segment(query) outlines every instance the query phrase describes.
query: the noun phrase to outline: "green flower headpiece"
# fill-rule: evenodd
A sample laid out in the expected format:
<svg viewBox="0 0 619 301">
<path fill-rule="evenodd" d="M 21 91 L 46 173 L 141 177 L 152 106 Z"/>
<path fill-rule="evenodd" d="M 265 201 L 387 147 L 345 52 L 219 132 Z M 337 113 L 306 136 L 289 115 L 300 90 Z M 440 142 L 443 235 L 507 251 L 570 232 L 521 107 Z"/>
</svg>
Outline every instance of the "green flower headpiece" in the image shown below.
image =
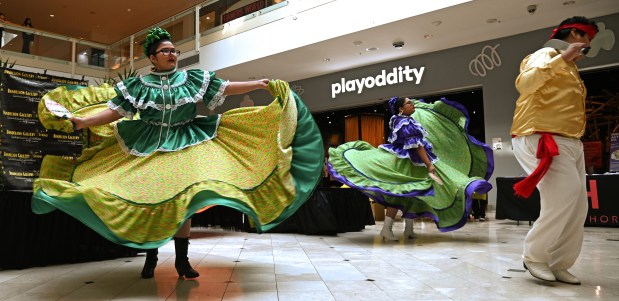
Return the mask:
<svg viewBox="0 0 619 301">
<path fill-rule="evenodd" d="M 157 27 L 148 31 L 146 37 L 145 42 L 143 45 L 144 51 L 144 53 L 148 58 L 149 56 L 148 50 L 153 43 L 162 39 L 172 40 L 171 39 L 171 35 L 165 30 L 161 28 Z"/>
</svg>

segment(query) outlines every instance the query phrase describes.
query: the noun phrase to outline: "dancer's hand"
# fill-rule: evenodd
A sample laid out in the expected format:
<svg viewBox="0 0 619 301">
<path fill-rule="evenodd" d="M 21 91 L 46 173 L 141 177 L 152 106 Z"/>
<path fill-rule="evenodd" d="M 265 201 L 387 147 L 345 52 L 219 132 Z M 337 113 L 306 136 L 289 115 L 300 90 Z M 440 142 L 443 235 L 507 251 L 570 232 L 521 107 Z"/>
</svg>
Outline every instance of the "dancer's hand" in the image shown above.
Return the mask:
<svg viewBox="0 0 619 301">
<path fill-rule="evenodd" d="M 436 171 L 433 165 L 432 164 L 429 168 L 428 166 L 429 176 L 435 183 L 439 185 L 443 185 L 443 182 L 437 174 L 436 176 Z"/>
<path fill-rule="evenodd" d="M 84 118 L 77 117 L 73 116 L 74 117 L 69 118 L 69 122 L 70 120 L 73 124 L 75 132 L 76 131 L 82 129 L 86 127 L 84 123 Z"/>
<path fill-rule="evenodd" d="M 259 85 L 260 89 L 268 90 L 268 84 L 270 80 L 268 79 L 261 79 L 257 81 Z"/>
<path fill-rule="evenodd" d="M 582 43 L 579 42 L 575 43 L 571 43 L 568 47 L 561 55 L 564 60 L 568 62 L 571 61 L 575 61 L 582 57 L 583 55 L 582 50 L 583 48 L 588 46 L 588 44 L 586 43 Z"/>
</svg>

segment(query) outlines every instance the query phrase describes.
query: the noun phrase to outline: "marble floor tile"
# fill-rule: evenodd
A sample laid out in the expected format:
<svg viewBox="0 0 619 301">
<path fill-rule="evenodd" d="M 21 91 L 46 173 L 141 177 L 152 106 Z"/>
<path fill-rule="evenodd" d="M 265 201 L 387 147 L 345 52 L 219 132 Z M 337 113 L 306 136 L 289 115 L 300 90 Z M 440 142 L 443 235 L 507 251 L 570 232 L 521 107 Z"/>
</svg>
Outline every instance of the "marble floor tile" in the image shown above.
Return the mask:
<svg viewBox="0 0 619 301">
<path fill-rule="evenodd" d="M 158 265 L 153 279 L 140 279 L 140 273 L 145 258 L 144 253 L 132 258 L 121 258 L 103 261 L 30 268 L 22 270 L 0 270 L 0 301 L 47 300 L 208 300 L 279 301 L 378 300 L 487 300 L 550 301 L 619 300 L 619 228 L 586 227 L 582 254 L 570 271 L 581 279 L 582 285 L 544 282 L 532 277 L 523 269 L 521 256 L 523 241 L 531 225 L 507 220 L 494 220 L 490 214 L 490 220 L 485 222 L 470 222 L 457 231 L 443 233 L 438 231 L 431 221 L 415 220 L 416 239 L 405 239 L 401 236 L 404 226 L 401 221 L 396 221 L 393 232 L 400 237 L 398 241 L 385 242 L 379 237 L 382 221 L 359 232 L 340 233 L 336 236 L 267 233 L 261 234 L 232 231 L 220 228 L 193 228 L 189 254 L 190 262 L 202 275 L 195 279 L 179 279 L 174 266 L 174 244 L 170 242 L 160 248 Z"/>
</svg>

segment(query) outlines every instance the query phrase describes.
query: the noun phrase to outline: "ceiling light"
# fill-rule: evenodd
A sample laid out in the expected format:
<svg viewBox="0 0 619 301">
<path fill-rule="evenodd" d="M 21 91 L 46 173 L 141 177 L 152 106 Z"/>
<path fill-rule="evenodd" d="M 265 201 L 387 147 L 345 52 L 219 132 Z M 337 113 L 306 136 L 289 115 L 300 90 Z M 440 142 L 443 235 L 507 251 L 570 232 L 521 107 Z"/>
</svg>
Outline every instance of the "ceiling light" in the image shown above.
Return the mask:
<svg viewBox="0 0 619 301">
<path fill-rule="evenodd" d="M 497 19 L 493 18 L 489 19 L 488 20 L 487 18 L 486 23 L 492 24 L 493 23 L 499 23 L 501 22 Z"/>
<path fill-rule="evenodd" d="M 128 7 L 127 12 L 131 12 L 131 8 L 129 8 Z"/>
<path fill-rule="evenodd" d="M 51 16 L 52 18 L 56 16 L 54 14 L 50 14 L 50 18 Z"/>
<path fill-rule="evenodd" d="M 397 42 L 393 42 L 393 44 L 392 44 L 394 48 L 398 49 L 402 49 L 405 43 L 402 41 L 395 41 Z"/>
<path fill-rule="evenodd" d="M 370 47 L 365 49 L 367 50 L 365 51 L 376 51 L 380 49 L 376 47 Z"/>
<path fill-rule="evenodd" d="M 562 5 L 567 5 L 565 6 L 570 5 L 576 4 L 574 3 L 577 1 L 566 1 L 562 3 L 564 4 Z"/>
<path fill-rule="evenodd" d="M 330 58 L 325 58 L 324 61 L 327 62 L 331 61 Z"/>
<path fill-rule="evenodd" d="M 355 41 L 352 43 L 356 46 L 359 46 L 363 43 L 360 41 Z"/>
<path fill-rule="evenodd" d="M 425 34 L 423 37 L 427 39 L 431 38 L 434 36 L 431 34 Z"/>
<path fill-rule="evenodd" d="M 437 26 L 441 25 L 442 23 L 442 21 L 437 21 L 439 20 L 431 22 L 432 25 Z"/>
</svg>

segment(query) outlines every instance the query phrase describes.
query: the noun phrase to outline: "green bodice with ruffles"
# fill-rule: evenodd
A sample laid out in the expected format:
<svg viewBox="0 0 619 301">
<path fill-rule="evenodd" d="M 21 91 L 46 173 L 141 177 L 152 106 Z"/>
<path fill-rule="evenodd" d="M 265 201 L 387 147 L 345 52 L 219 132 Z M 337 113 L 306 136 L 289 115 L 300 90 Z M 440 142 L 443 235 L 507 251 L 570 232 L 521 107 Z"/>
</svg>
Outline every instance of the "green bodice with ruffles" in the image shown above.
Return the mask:
<svg viewBox="0 0 619 301">
<path fill-rule="evenodd" d="M 224 101 L 225 97 L 224 92 L 227 82 L 216 77 L 214 72 L 194 69 L 190 70 L 163 72 L 128 79 L 117 84 L 115 88 L 117 96 L 108 102 L 108 106 L 122 115 L 132 120 L 124 120 L 116 124 L 115 131 L 116 136 L 121 146 L 125 152 L 139 156 L 146 156 L 158 151 L 168 152 L 182 149 L 215 138 L 220 116 L 214 115 L 203 117 L 197 117 L 196 102 L 204 101 L 209 109 L 213 109 Z M 133 120 L 134 116 L 139 113 L 139 119 Z"/>
</svg>

